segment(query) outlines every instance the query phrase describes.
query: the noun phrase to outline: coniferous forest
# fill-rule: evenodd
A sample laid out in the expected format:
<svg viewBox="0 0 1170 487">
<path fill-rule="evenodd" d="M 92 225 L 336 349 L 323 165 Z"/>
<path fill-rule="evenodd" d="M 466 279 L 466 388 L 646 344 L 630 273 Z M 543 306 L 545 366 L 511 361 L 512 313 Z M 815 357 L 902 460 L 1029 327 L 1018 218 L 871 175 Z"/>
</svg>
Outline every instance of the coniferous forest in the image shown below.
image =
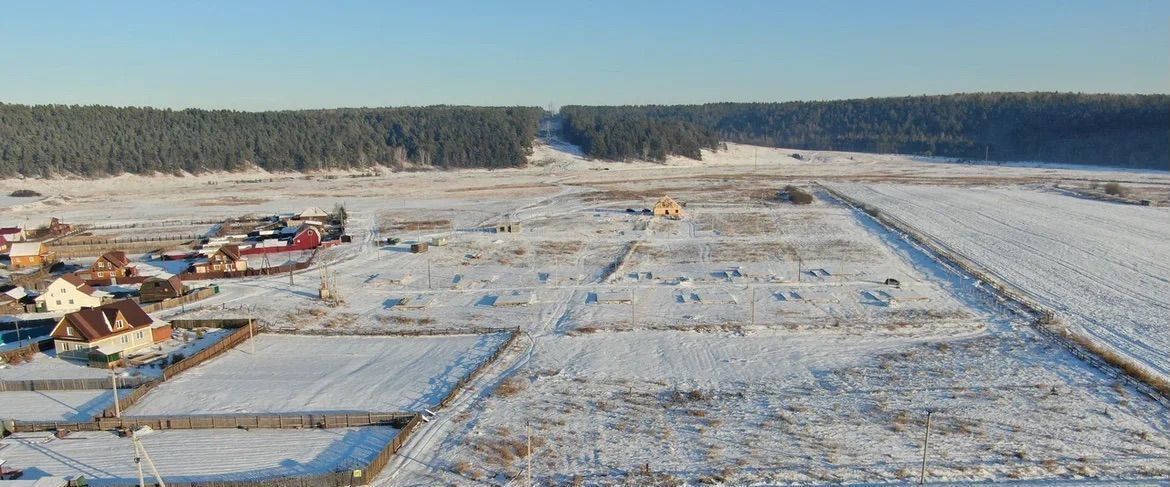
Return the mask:
<svg viewBox="0 0 1170 487">
<path fill-rule="evenodd" d="M 1170 169 L 1170 95 L 1094 95 L 1043 93 L 989 93 L 815 102 L 750 103 L 656 106 L 566 106 L 559 112 L 563 136 L 594 158 L 662 160 L 671 155 L 700 158 L 702 149 L 715 149 L 724 141 L 803 149 L 915 154 L 1001 161 L 1040 161 Z M 455 106 L 255 112 L 78 106 L 0 104 L 0 176 L 101 175 L 126 173 L 230 171 L 256 167 L 277 172 L 415 164 L 444 168 L 482 167 L 496 168 L 523 166 L 536 136 L 543 110 L 533 107 L 473 107 Z"/>
<path fill-rule="evenodd" d="M 62 174 L 99 175 L 126 173 L 232 171 L 254 166 L 272 171 L 301 171 L 330 168 L 359 168 L 377 165 L 398 166 L 408 163 L 447 168 L 476 167 L 510 167 L 523 165 L 534 141 L 542 109 L 531 107 L 496 108 L 441 106 L 434 107 L 248 112 L 192 109 L 176 111 L 160 109 L 93 106 L 32 106 L 0 104 L 0 174 L 8 176 L 19 174 L 35 177 Z"/>
<path fill-rule="evenodd" d="M 1041 161 L 1131 167 L 1170 169 L 1170 95 L 1095 95 L 1044 93 L 987 93 L 813 102 L 763 103 L 719 103 L 696 105 L 595 107 L 567 106 L 561 111 L 566 139 L 581 146 L 589 156 L 618 160 L 631 158 L 662 160 L 667 154 L 697 158 L 698 148 L 713 148 L 716 140 L 801 149 L 913 154 L 971 159 L 1002 161 Z"/>
</svg>

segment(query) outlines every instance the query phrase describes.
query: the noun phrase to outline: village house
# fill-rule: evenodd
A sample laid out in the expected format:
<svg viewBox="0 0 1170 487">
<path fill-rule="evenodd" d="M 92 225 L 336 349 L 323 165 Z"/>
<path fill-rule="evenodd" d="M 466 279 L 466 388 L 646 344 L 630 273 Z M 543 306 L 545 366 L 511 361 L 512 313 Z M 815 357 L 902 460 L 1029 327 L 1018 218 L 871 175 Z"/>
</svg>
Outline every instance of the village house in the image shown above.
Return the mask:
<svg viewBox="0 0 1170 487">
<path fill-rule="evenodd" d="M 38 310 L 54 312 L 61 311 L 72 311 L 87 307 L 95 307 L 100 305 L 109 298 L 109 294 L 98 290 L 88 285 L 79 276 L 72 274 L 66 274 L 51 282 L 43 292 L 34 299 Z"/>
<path fill-rule="evenodd" d="M 17 269 L 39 267 L 51 260 L 52 252 L 41 242 L 17 242 L 11 244 L 9 254 L 12 268 Z"/>
<path fill-rule="evenodd" d="M 153 320 L 138 304 L 131 300 L 122 300 L 97 307 L 84 309 L 67 314 L 58 321 L 51 334 L 58 358 L 90 360 L 90 365 L 115 366 L 131 352 L 155 344 L 155 335 L 152 331 Z"/>
<path fill-rule="evenodd" d="M 65 236 L 72 232 L 72 225 L 61 222 L 57 217 L 52 217 L 48 225 L 30 230 L 26 232 L 26 238 L 41 239 Z"/>
<path fill-rule="evenodd" d="M 247 269 L 247 261 L 241 253 L 238 245 L 234 244 L 231 244 L 222 246 L 213 254 L 209 257 L 207 262 L 203 263 L 198 263 L 192 266 L 195 273 L 220 272 L 228 272 L 243 271 Z"/>
<path fill-rule="evenodd" d="M 130 260 L 123 251 L 109 251 L 98 258 L 91 266 L 89 273 L 89 279 L 112 279 L 137 275 L 137 270 L 134 266 L 130 265 Z"/>
<path fill-rule="evenodd" d="M 653 216 L 665 216 L 671 218 L 681 218 L 683 215 L 683 206 L 669 196 L 664 196 L 653 206 Z"/>
<path fill-rule="evenodd" d="M 12 243 L 19 242 L 24 240 L 24 231 L 19 227 L 0 227 L 0 254 L 6 254 L 9 252 Z"/>
<path fill-rule="evenodd" d="M 147 279 L 141 284 L 140 291 L 140 302 L 147 303 L 160 301 L 180 297 L 184 295 L 184 287 L 179 277 L 174 275 L 165 278 L 159 277 L 151 277 Z"/>
<path fill-rule="evenodd" d="M 330 215 L 319 207 L 311 207 L 305 209 L 297 215 L 297 218 L 301 220 L 311 220 L 325 222 L 329 219 Z"/>
</svg>

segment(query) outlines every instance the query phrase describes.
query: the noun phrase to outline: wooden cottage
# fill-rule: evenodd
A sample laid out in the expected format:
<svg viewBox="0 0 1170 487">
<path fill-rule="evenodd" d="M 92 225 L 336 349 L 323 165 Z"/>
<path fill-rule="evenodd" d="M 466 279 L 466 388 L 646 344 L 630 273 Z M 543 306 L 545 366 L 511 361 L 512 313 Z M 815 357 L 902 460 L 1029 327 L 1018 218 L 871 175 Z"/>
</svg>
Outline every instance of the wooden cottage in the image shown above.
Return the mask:
<svg viewBox="0 0 1170 487">
<path fill-rule="evenodd" d="M 52 253 L 43 242 L 17 242 L 11 244 L 9 254 L 12 268 L 17 269 L 39 267 L 52 260 Z"/>
<path fill-rule="evenodd" d="M 156 302 L 183 296 L 185 293 L 185 289 L 179 277 L 175 275 L 167 277 L 151 277 L 146 279 L 142 284 L 140 288 L 140 302 L 147 303 L 152 302 Z"/>
<path fill-rule="evenodd" d="M 241 253 L 238 245 L 233 244 L 222 246 L 213 254 L 209 257 L 207 262 L 203 263 L 198 263 L 192 266 L 195 273 L 222 272 L 230 272 L 243 271 L 247 269 L 247 261 Z"/>
<path fill-rule="evenodd" d="M 681 218 L 683 215 L 683 206 L 675 200 L 668 196 L 664 196 L 653 206 L 653 212 L 654 216 L 663 216 L 671 218 Z"/>
<path fill-rule="evenodd" d="M 123 251 L 109 251 L 98 258 L 91 266 L 89 274 L 89 279 L 116 279 L 116 278 L 133 276 L 137 274 L 137 270 L 134 266 L 130 265 L 130 260 Z"/>
</svg>

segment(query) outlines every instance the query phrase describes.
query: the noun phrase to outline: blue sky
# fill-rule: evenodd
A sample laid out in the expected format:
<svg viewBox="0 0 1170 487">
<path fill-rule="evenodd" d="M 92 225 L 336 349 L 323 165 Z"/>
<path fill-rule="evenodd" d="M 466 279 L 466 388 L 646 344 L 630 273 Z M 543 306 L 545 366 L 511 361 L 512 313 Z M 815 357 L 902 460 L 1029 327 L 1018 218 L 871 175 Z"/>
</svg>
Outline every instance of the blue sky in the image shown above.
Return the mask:
<svg viewBox="0 0 1170 487">
<path fill-rule="evenodd" d="M 1063 91 L 1141 93 L 1170 93 L 1170 1 L 874 1 L 545 1 L 209 1 L 191 2 L 170 0 L 85 2 L 7 1 L 0 12 L 0 102 L 223 108 L 250 110 L 444 104 L 502 105 L 692 103 L 719 101 L 778 101 L 990 91 Z"/>
</svg>

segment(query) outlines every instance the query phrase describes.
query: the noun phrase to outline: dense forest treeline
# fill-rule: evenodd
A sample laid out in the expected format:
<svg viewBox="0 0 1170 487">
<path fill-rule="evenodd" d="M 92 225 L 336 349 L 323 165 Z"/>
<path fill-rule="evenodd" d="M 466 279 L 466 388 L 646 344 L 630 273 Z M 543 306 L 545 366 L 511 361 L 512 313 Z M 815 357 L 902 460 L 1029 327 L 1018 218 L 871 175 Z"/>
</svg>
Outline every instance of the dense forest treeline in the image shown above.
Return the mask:
<svg viewBox="0 0 1170 487">
<path fill-rule="evenodd" d="M 602 107 L 566 106 L 559 112 L 564 137 L 595 158 L 662 160 L 671 154 L 700 159 L 702 149 L 716 149 L 721 140 L 800 149 L 919 154 L 982 160 L 986 151 L 992 160 L 1029 160 L 1170 169 L 1170 95 L 1093 95 L 1046 93 L 989 93 L 811 102 L 765 103 L 719 103 L 699 105 Z M 413 164 L 446 168 L 519 166 L 525 163 L 544 113 L 537 107 L 474 107 L 454 106 L 254 112 L 80 106 L 0 104 L 0 176 L 101 175 L 126 173 L 232 171 L 254 166 L 275 172 Z"/>
<path fill-rule="evenodd" d="M 631 158 L 661 160 L 670 154 L 699 158 L 698 148 L 713 148 L 715 140 L 804 149 L 931 155 L 983 160 L 985 153 L 994 161 L 1042 161 L 1170 169 L 1170 95 L 1098 95 L 1047 93 L 987 93 L 813 102 L 761 103 L 719 103 L 699 105 L 600 107 L 566 106 L 561 111 L 566 139 L 581 146 L 589 156 L 619 160 Z"/>
<path fill-rule="evenodd" d="M 300 171 L 331 168 L 353 168 L 410 163 L 448 168 L 521 166 L 526 162 L 543 110 L 533 107 L 494 108 L 449 106 L 256 112 L 188 109 L 180 110 L 94 106 L 33 106 L 0 104 L 0 175 L 49 176 L 63 174 L 100 175 L 128 173 L 231 171 L 253 166 L 272 171 Z"/>
</svg>

